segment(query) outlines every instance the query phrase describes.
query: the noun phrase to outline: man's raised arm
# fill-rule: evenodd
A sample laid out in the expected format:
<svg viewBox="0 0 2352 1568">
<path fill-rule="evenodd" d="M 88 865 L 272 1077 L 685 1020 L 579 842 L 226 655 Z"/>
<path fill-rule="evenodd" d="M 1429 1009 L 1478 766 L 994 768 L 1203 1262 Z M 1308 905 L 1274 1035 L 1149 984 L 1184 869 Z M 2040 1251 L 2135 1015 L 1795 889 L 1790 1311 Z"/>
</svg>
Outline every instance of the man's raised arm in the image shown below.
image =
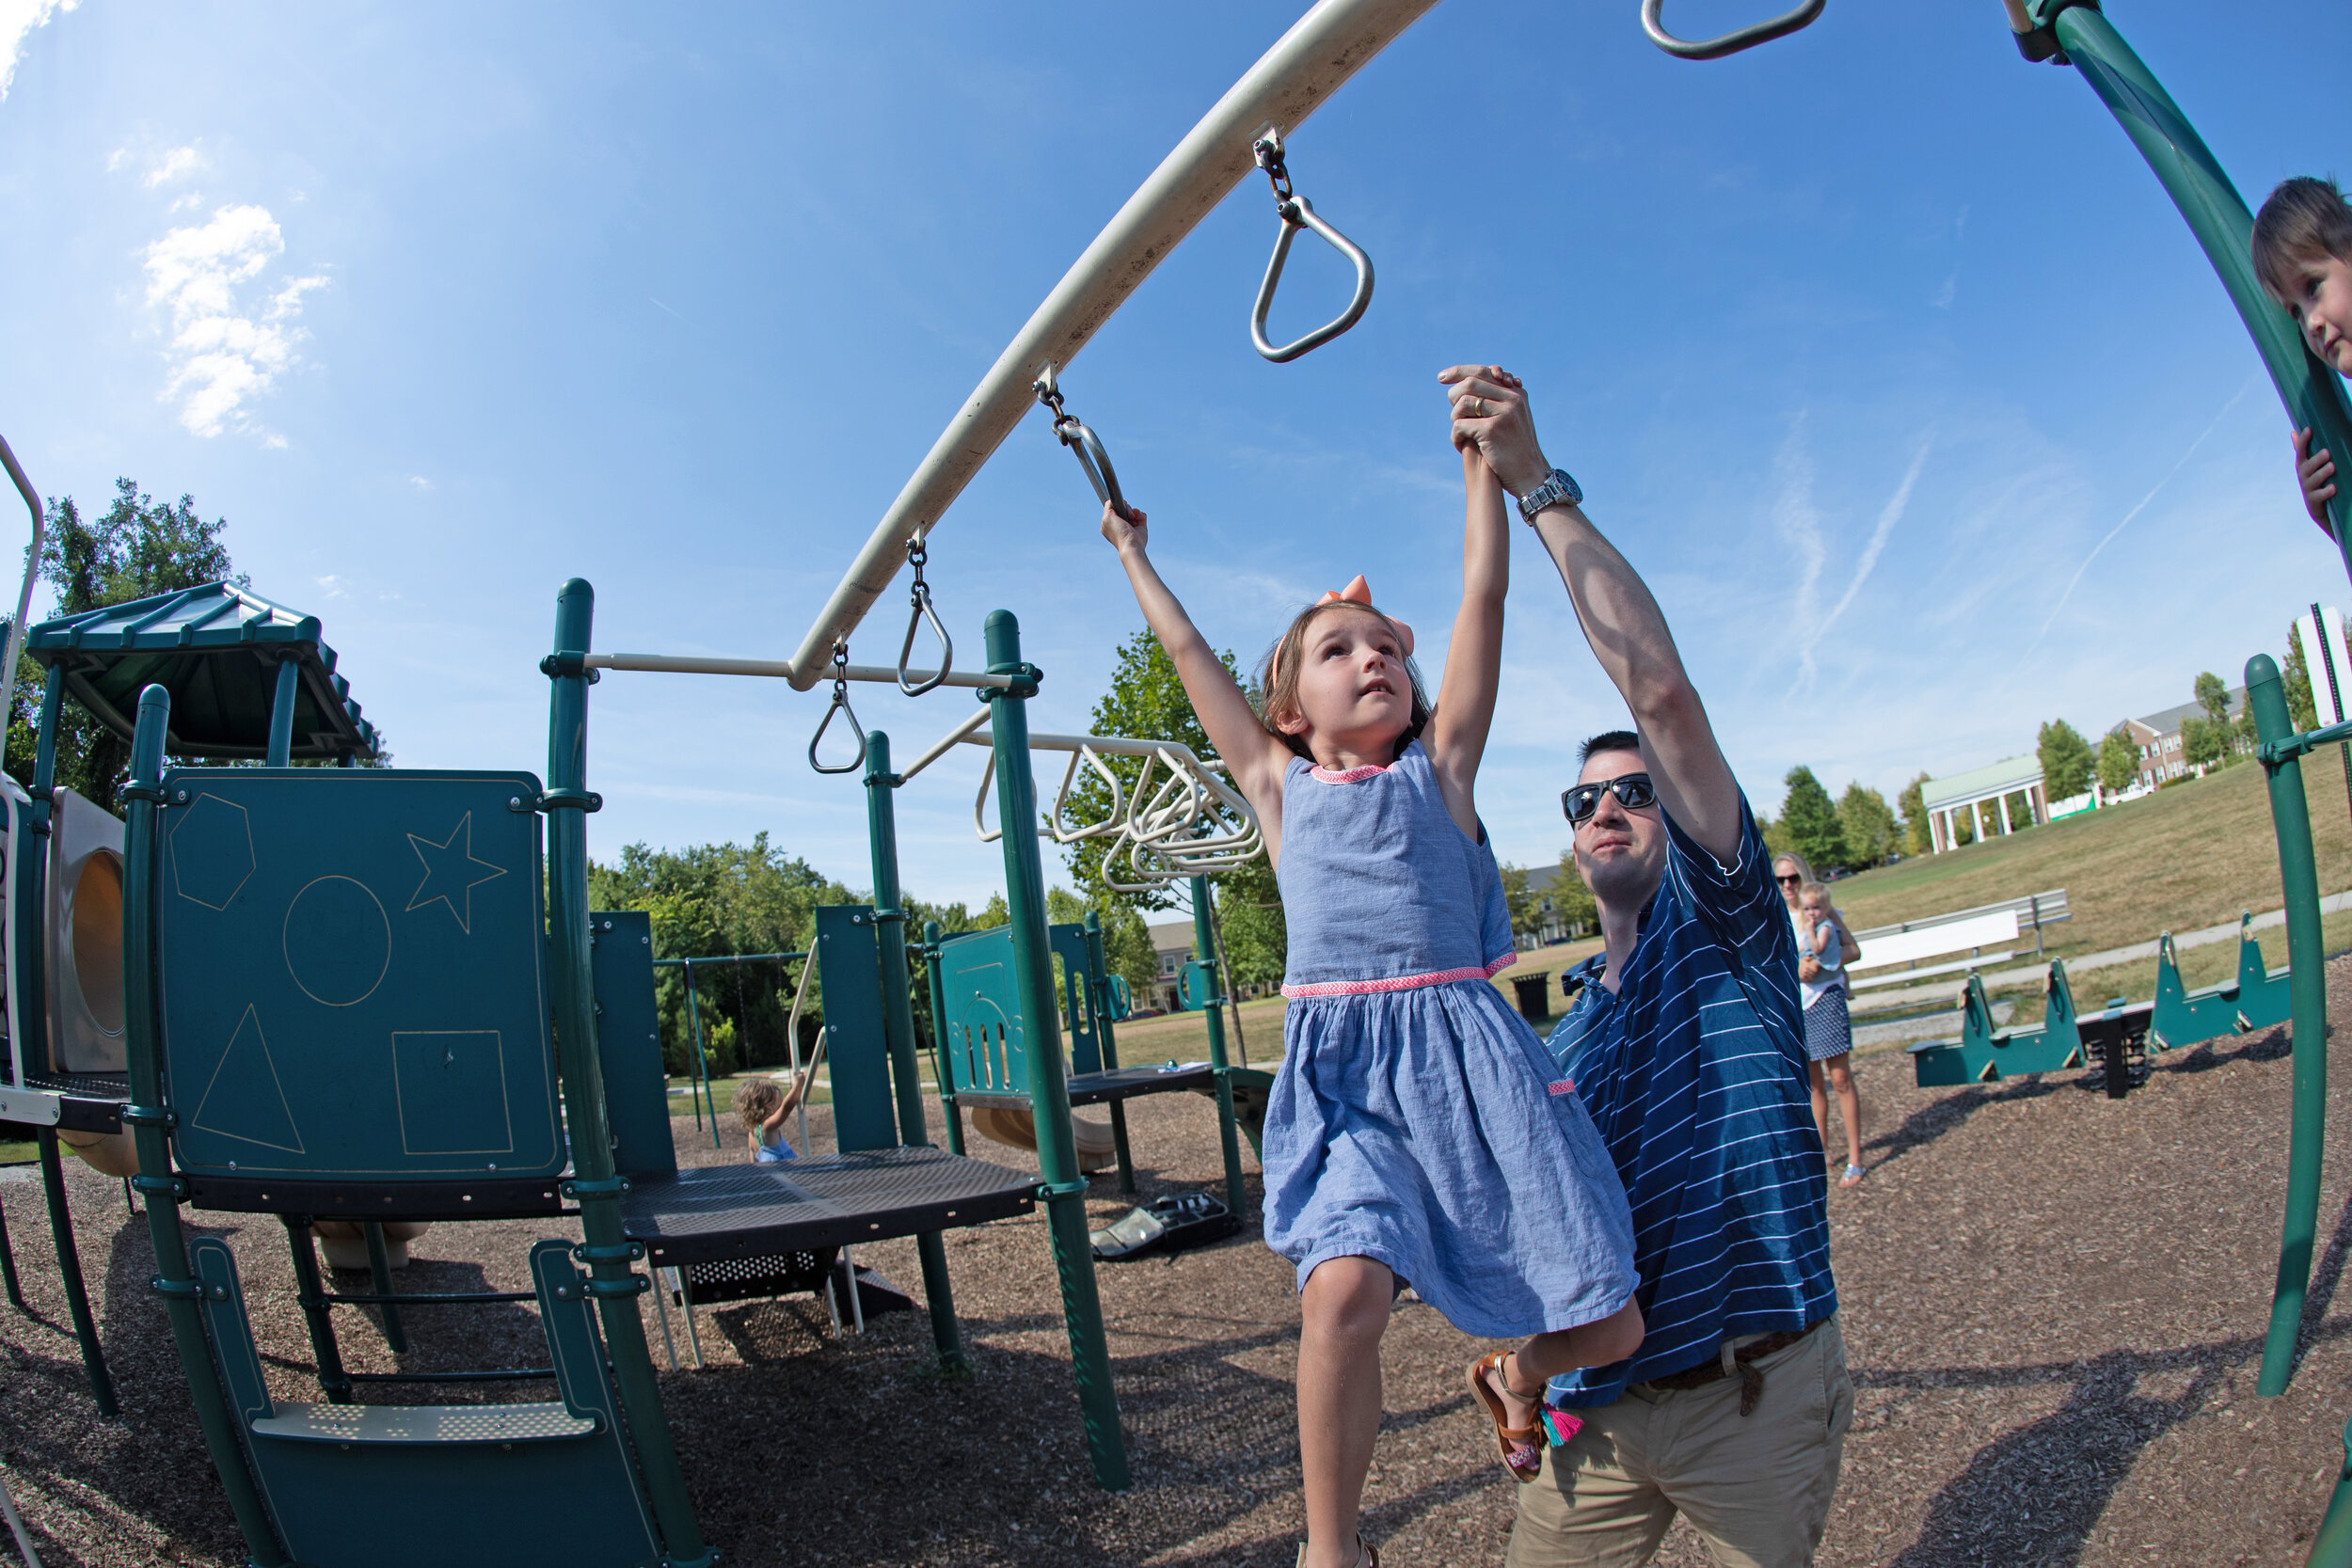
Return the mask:
<svg viewBox="0 0 2352 1568">
<path fill-rule="evenodd" d="M 1740 851 L 1739 789 L 1713 735 L 1704 705 L 1688 676 L 1661 610 L 1636 572 L 1571 499 L 1563 498 L 1535 514 L 1534 528 L 1559 570 L 1591 649 L 1630 709 L 1652 778 L 1669 816 L 1724 865 Z M 1553 471 L 1537 440 L 1524 389 L 1517 377 L 1493 366 L 1457 366 L 1440 373 L 1453 404 L 1454 443 L 1477 446 L 1504 487 L 1517 498 L 1543 488 Z"/>
</svg>

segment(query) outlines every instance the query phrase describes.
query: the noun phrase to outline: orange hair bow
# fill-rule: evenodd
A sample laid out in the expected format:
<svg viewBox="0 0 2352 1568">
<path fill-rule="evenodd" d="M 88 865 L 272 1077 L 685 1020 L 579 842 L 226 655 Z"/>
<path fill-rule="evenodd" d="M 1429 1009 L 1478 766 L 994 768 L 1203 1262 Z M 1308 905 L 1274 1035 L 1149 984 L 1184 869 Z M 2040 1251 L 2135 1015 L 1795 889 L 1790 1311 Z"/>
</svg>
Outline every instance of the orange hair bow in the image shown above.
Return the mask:
<svg viewBox="0 0 2352 1568">
<path fill-rule="evenodd" d="M 1316 603 L 1316 607 L 1337 603 L 1345 603 L 1374 609 L 1371 591 L 1365 577 L 1359 573 L 1342 590 L 1326 592 Z M 1390 622 L 1397 630 L 1405 657 L 1410 657 L 1414 650 L 1414 635 L 1409 625 L 1392 616 L 1387 616 Z M 1279 645 L 1271 664 L 1271 670 L 1278 674 L 1282 655 L 1287 651 L 1287 633 L 1282 644 Z"/>
</svg>

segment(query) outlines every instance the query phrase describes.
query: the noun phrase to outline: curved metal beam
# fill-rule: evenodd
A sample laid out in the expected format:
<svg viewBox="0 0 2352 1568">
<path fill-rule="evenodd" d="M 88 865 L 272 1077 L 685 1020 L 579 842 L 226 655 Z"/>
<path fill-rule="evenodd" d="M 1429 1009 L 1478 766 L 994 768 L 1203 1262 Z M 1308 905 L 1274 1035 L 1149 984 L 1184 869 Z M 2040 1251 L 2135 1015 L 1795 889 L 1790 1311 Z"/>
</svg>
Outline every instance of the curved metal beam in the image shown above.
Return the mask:
<svg viewBox="0 0 2352 1568">
<path fill-rule="evenodd" d="M 898 494 L 789 660 L 793 688 L 805 690 L 826 675 L 831 646 L 849 637 L 902 566 L 907 540 L 930 530 L 1033 404 L 1033 385 L 1046 367 L 1064 368 L 1178 243 L 1245 177 L 1256 170 L 1251 143 L 1272 125 L 1294 129 L 1438 0 L 1320 0 L 1225 94 L 1139 187 L 1068 271 L 985 375 Z"/>
</svg>

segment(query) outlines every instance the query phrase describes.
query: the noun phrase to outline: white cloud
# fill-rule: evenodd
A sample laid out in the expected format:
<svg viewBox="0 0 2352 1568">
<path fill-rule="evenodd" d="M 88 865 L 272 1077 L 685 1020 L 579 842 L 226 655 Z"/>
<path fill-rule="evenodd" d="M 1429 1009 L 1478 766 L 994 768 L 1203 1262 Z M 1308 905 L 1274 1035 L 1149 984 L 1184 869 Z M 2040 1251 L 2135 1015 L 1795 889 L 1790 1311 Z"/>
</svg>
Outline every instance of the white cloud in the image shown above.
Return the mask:
<svg viewBox="0 0 2352 1568">
<path fill-rule="evenodd" d="M 181 422 L 193 434 L 210 437 L 230 429 L 255 434 L 269 447 L 283 447 L 284 439 L 256 426 L 247 405 L 271 388 L 278 375 L 296 361 L 295 345 L 303 334 L 295 325 L 305 294 L 327 283 L 322 273 L 288 279 L 264 294 L 263 275 L 285 250 L 281 230 L 267 209 L 252 204 L 220 208 L 203 225 L 175 228 L 147 248 L 148 303 L 169 308 L 172 326 L 165 356 L 171 372 L 162 397 L 179 404 Z"/>
<path fill-rule="evenodd" d="M 409 475 L 405 483 L 420 492 L 430 493 L 436 488 L 428 477 L 421 475 Z"/>
<path fill-rule="evenodd" d="M 330 599 L 340 599 L 350 597 L 337 575 L 330 574 L 314 578 L 315 585 Z"/>
<path fill-rule="evenodd" d="M 0 0 L 0 100 L 5 100 L 27 38 L 32 31 L 47 24 L 55 14 L 77 8 L 80 0 Z"/>
<path fill-rule="evenodd" d="M 205 161 L 193 145 L 168 150 L 156 161 L 142 182 L 149 188 L 155 188 L 204 165 Z"/>
</svg>

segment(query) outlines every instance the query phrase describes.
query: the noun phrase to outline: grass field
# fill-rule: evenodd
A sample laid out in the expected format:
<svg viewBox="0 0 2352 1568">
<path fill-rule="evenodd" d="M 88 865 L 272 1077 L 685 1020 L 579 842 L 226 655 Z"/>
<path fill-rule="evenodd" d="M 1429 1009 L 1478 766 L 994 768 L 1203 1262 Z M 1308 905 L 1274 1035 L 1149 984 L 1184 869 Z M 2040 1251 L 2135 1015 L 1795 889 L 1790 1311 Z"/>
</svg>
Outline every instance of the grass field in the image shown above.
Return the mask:
<svg viewBox="0 0 2352 1568">
<path fill-rule="evenodd" d="M 2249 760 L 2202 780 L 2186 781 L 2143 800 L 1842 879 L 1834 887 L 1837 905 L 1858 929 L 1968 908 L 2060 887 L 2068 890 L 2073 920 L 2047 932 L 2049 951 L 2062 958 L 2151 940 L 2163 930 L 2187 931 L 2281 907 L 2278 863 L 2262 768 Z M 2352 812 L 2346 808 L 2342 760 L 2332 749 L 2303 762 L 2322 893 L 2352 887 Z"/>
</svg>

